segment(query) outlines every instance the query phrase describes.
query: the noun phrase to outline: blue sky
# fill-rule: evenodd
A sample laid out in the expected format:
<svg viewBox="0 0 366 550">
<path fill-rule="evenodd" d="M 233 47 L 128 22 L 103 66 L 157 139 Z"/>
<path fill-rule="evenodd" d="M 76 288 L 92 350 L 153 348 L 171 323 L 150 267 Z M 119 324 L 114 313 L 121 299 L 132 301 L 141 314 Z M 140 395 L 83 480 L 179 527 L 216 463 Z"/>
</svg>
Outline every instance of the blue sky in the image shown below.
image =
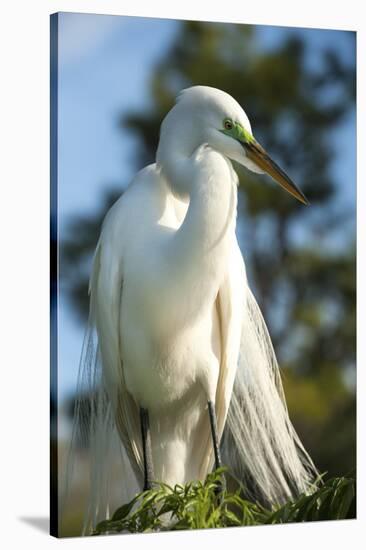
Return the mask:
<svg viewBox="0 0 366 550">
<path fill-rule="evenodd" d="M 111 184 L 124 183 L 132 177 L 134 152 L 136 145 L 135 138 L 117 126 L 118 117 L 132 110 L 144 109 L 149 103 L 149 82 L 154 66 L 174 40 L 180 23 L 173 20 L 64 13 L 59 15 L 59 125 L 58 158 L 59 234 L 62 241 L 70 217 L 94 212 L 104 192 Z M 72 391 L 75 386 L 83 335 L 83 330 L 76 318 L 61 287 L 59 319 L 59 391 L 61 397 Z M 355 199 L 355 116 L 351 115 L 331 137 L 338 152 L 332 169 L 340 187 L 339 201 L 354 207 Z M 310 46 L 308 63 L 317 63 L 319 49 L 329 45 L 336 46 L 341 54 L 347 58 L 354 54 L 345 32 L 301 29 L 297 31 L 304 35 Z M 285 33 L 294 32 L 290 28 L 258 26 L 260 47 L 270 48 L 282 40 Z"/>
</svg>

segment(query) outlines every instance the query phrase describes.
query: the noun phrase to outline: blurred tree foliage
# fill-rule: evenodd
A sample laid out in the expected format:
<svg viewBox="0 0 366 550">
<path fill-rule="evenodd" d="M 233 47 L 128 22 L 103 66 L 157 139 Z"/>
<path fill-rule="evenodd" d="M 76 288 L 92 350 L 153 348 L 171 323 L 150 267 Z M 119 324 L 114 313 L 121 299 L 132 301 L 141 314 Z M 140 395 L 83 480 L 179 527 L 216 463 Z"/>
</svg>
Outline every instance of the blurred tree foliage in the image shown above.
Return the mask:
<svg viewBox="0 0 366 550">
<path fill-rule="evenodd" d="M 132 113 L 121 121 L 121 126 L 135 133 L 139 141 L 136 157 L 137 169 L 154 161 L 161 121 L 171 107 L 178 92 L 185 87 L 198 84 L 213 86 L 227 91 L 243 105 L 253 125 L 254 135 L 293 178 L 309 199 L 312 207 L 304 207 L 266 178 L 251 174 L 236 166 L 241 181 L 238 214 L 238 235 L 247 266 L 249 279 L 269 326 L 283 371 L 284 384 L 292 420 L 320 470 L 331 475 L 344 475 L 355 467 L 355 396 L 349 380 L 355 365 L 355 247 L 353 211 L 344 211 L 336 200 L 337 186 L 330 168 L 335 154 L 332 132 L 355 107 L 355 68 L 353 59 L 344 61 L 336 49 L 320 49 L 316 63 L 309 61 L 309 43 L 295 30 L 269 51 L 262 49 L 254 26 L 183 22 L 174 43 L 154 71 L 151 82 L 151 105 L 145 112 Z M 105 213 L 122 191 L 121 187 L 110 190 L 97 216 L 71 220 L 67 239 L 61 245 L 61 258 L 64 280 L 76 310 L 85 318 L 87 311 L 87 281 L 91 258 Z"/>
</svg>

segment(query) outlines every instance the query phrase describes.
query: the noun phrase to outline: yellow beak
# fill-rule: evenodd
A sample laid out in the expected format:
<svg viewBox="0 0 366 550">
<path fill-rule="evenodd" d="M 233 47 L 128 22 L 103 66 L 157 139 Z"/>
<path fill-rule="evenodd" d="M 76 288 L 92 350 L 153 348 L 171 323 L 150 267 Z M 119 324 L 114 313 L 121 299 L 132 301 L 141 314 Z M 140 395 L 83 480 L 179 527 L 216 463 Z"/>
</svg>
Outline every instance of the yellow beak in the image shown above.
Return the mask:
<svg viewBox="0 0 366 550">
<path fill-rule="evenodd" d="M 253 138 L 253 139 L 249 141 L 241 142 L 246 152 L 247 157 L 265 172 L 269 174 L 274 180 L 293 196 L 305 205 L 309 205 L 310 203 L 302 192 L 280 167 L 272 160 L 262 146 Z"/>
</svg>

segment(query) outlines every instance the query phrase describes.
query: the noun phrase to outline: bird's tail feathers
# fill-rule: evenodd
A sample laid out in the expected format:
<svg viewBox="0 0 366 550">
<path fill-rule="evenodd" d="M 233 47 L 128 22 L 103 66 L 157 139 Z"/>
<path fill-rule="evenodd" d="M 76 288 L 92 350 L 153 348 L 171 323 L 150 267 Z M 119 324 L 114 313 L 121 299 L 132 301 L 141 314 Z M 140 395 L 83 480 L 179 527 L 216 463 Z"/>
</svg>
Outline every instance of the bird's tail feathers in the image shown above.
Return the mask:
<svg viewBox="0 0 366 550">
<path fill-rule="evenodd" d="M 71 440 L 65 465 L 62 486 L 60 492 L 60 513 L 59 524 L 62 530 L 63 520 L 68 510 L 73 504 L 75 494 L 79 497 L 80 493 L 86 492 L 88 496 L 85 501 L 82 534 L 90 534 L 98 522 L 109 517 L 117 506 L 132 499 L 138 490 L 138 483 L 123 445 L 118 434 L 110 400 L 103 384 L 100 352 L 95 328 L 89 319 L 82 352 L 78 378 Z"/>
<path fill-rule="evenodd" d="M 310 492 L 315 478 L 319 475 L 309 455 L 303 446 L 289 418 L 278 365 L 269 334 L 256 300 L 248 287 L 246 299 L 245 315 L 242 330 L 238 368 L 222 442 L 223 451 L 225 462 L 237 478 L 245 483 L 249 496 L 268 504 L 282 503 L 304 492 Z"/>
</svg>

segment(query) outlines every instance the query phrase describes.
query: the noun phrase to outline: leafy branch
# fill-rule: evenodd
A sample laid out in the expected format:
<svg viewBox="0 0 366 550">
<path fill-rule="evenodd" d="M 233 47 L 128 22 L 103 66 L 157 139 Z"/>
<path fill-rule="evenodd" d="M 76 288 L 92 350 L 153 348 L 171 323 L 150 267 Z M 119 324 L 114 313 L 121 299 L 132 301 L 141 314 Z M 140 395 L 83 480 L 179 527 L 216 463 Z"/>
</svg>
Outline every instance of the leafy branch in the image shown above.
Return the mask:
<svg viewBox="0 0 366 550">
<path fill-rule="evenodd" d="M 355 489 L 355 480 L 348 477 L 334 478 L 325 482 L 309 495 L 303 494 L 297 499 L 271 509 L 266 508 L 257 502 L 250 502 L 242 497 L 240 488 L 233 494 L 222 488 L 222 477 L 226 469 L 221 468 L 207 476 L 205 482 L 196 481 L 183 485 L 175 485 L 173 488 L 163 483 L 155 483 L 153 489 L 138 494 L 134 499 L 118 508 L 111 518 L 100 522 L 93 533 L 95 535 L 127 532 L 132 533 L 158 531 L 215 528 L 239 526 L 273 524 L 350 518 L 355 517 L 356 502 Z"/>
</svg>

